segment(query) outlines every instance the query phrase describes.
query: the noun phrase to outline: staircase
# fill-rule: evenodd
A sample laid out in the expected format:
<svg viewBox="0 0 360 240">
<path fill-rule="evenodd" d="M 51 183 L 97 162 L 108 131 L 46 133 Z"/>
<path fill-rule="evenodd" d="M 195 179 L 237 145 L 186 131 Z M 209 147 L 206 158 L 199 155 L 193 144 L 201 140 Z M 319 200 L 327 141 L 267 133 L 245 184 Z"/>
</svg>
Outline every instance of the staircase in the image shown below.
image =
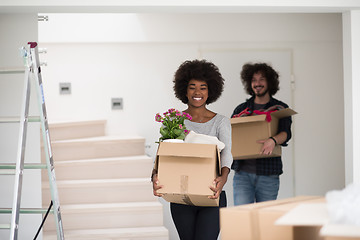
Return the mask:
<svg viewBox="0 0 360 240">
<path fill-rule="evenodd" d="M 53 124 L 49 126 L 55 170 L 60 201 L 64 232 L 66 240 L 113 240 L 117 239 L 138 240 L 168 240 L 168 231 L 163 225 L 163 212 L 162 205 L 152 193 L 152 185 L 150 181 L 150 177 L 153 161 L 150 157 L 145 155 L 145 139 L 140 137 L 129 137 L 105 136 L 105 130 L 106 120 Z M 53 216 L 49 215 L 44 227 L 43 236 L 44 240 L 56 239 L 56 230 Z M 49 182 L 43 182 L 42 186 L 43 196 L 43 207 L 47 207 L 51 200 Z"/>
</svg>

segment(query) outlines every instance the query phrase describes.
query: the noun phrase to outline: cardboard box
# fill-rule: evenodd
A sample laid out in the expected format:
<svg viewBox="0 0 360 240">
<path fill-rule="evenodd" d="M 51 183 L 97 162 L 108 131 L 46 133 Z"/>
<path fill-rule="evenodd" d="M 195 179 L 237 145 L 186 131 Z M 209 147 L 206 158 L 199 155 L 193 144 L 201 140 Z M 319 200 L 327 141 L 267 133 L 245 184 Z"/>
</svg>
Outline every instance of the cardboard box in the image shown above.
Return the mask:
<svg viewBox="0 0 360 240">
<path fill-rule="evenodd" d="M 321 198 L 315 199 L 277 206 L 267 208 L 262 211 L 259 215 L 261 232 L 264 240 L 273 239 L 277 239 L 281 240 L 290 239 L 299 240 L 303 239 L 310 240 L 318 240 L 322 239 L 319 233 L 321 227 L 323 223 L 323 218 L 317 216 L 313 212 L 308 215 L 312 220 L 312 224 L 301 223 L 300 220 L 297 225 L 287 224 L 279 224 L 279 221 L 286 215 L 290 212 L 302 205 L 308 204 L 317 205 L 323 205 L 326 203 L 326 199 L 322 196 Z M 261 222 L 265 222 L 265 218 L 272 218 L 271 220 L 274 225 L 272 228 L 261 227 L 263 226 Z M 282 233 L 283 230 L 287 231 L 287 236 Z M 273 236 L 270 238 L 265 236 Z"/>
<path fill-rule="evenodd" d="M 330 219 L 328 213 L 326 202 L 325 201 L 320 203 L 304 203 L 297 206 L 276 221 L 276 225 L 290 226 L 297 230 L 293 233 L 296 239 L 319 240 L 317 239 L 325 240 L 360 240 L 360 226 L 353 226 L 342 224 L 335 224 L 329 223 Z"/>
<path fill-rule="evenodd" d="M 278 130 L 278 125 L 279 119 L 290 116 L 296 114 L 294 110 L 287 108 L 271 113 L 271 121 L 269 122 L 266 121 L 266 115 L 257 115 L 234 118 L 231 118 L 230 120 L 232 128 L 232 153 L 234 160 L 251 159 L 269 157 L 281 156 L 281 146 L 277 145 L 274 149 L 271 155 L 259 155 L 262 145 L 262 144 L 256 142 L 259 140 L 267 139 L 272 136 L 276 135 Z"/>
<path fill-rule="evenodd" d="M 213 183 L 214 179 L 220 174 L 220 157 L 218 149 L 215 144 L 178 143 L 160 142 L 157 153 L 155 167 L 158 171 L 158 175 L 159 183 L 164 186 L 158 192 L 163 194 L 163 197 L 166 201 L 183 204 L 199 206 L 219 206 L 219 199 L 210 199 L 207 197 L 213 195 L 213 191 L 209 188 Z"/>
<path fill-rule="evenodd" d="M 244 205 L 220 209 L 220 217 L 221 239 L 224 240 L 290 240 L 294 239 L 294 229 L 290 226 L 275 226 L 275 221 L 291 209 L 303 202 L 310 202 L 325 201 L 325 197 L 313 196 L 299 196 L 297 197 L 284 199 L 251 204 Z"/>
<path fill-rule="evenodd" d="M 353 225 L 341 224 L 328 223 L 323 226 L 320 231 L 320 235 L 324 237 L 324 240 L 360 240 L 360 227 L 358 226 Z"/>
</svg>

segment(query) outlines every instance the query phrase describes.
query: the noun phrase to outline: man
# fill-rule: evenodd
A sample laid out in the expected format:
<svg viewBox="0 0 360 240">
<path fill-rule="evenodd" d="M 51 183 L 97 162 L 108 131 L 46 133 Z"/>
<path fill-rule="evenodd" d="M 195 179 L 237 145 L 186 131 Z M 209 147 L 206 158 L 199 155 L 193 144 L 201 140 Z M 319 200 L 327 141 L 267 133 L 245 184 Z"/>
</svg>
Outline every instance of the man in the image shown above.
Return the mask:
<svg viewBox="0 0 360 240">
<path fill-rule="evenodd" d="M 283 173 L 282 168 L 282 162 L 281 157 L 264 158 L 233 161 L 232 168 L 235 172 L 233 180 L 234 204 L 238 205 L 264 201 L 273 200 L 277 198 L 279 187 L 279 176 Z M 241 113 L 245 110 L 247 113 L 251 113 L 255 110 L 265 111 L 270 108 L 288 108 L 288 105 L 272 97 L 279 89 L 279 75 L 272 67 L 264 63 L 248 64 L 243 65 L 241 73 L 241 77 L 244 88 L 251 98 L 236 107 L 231 117 Z M 261 150 L 261 154 L 267 155 L 271 154 L 276 145 L 286 146 L 291 137 L 291 117 L 287 117 L 279 120 L 278 133 L 268 139 L 257 141 L 263 144 Z"/>
</svg>

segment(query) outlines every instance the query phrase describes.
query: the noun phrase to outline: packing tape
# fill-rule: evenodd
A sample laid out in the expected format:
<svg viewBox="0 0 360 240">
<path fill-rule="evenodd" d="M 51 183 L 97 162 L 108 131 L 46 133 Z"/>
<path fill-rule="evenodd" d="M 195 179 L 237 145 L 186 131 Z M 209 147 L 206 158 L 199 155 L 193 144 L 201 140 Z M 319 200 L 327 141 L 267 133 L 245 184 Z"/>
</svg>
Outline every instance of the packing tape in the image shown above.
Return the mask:
<svg viewBox="0 0 360 240">
<path fill-rule="evenodd" d="M 188 175 L 181 175 L 180 178 L 180 192 L 183 194 L 187 194 L 188 192 Z"/>
<path fill-rule="evenodd" d="M 191 200 L 189 196 L 190 195 L 182 195 L 182 201 L 186 204 L 191 206 L 195 206 L 195 205 Z"/>
<path fill-rule="evenodd" d="M 191 200 L 188 194 L 188 177 L 189 179 L 188 175 L 181 175 L 180 178 L 180 191 L 182 195 L 182 200 L 185 204 L 194 206 L 194 205 Z"/>
</svg>

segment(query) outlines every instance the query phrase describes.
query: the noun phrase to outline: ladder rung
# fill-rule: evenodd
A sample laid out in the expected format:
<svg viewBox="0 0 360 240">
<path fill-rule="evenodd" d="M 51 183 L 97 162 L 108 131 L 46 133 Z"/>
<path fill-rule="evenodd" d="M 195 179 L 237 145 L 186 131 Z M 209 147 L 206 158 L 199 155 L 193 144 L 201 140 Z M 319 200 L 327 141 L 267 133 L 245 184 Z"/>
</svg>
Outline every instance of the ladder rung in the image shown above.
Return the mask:
<svg viewBox="0 0 360 240">
<path fill-rule="evenodd" d="M 1 169 L 0 167 L 0 175 L 15 175 L 15 169 Z"/>
<path fill-rule="evenodd" d="M 20 117 L 0 117 L 0 123 L 19 123 L 20 121 Z M 38 116 L 28 116 L 28 122 L 40 122 L 40 117 Z"/>
<path fill-rule="evenodd" d="M 0 229 L 10 229 L 10 224 L 0 224 Z"/>
<path fill-rule="evenodd" d="M 24 165 L 24 169 L 46 169 L 47 167 L 47 165 L 42 163 L 25 163 Z M 11 170 L 16 169 L 16 164 L 14 163 L 4 163 L 0 164 L 0 169 L 3 170 Z"/>
<path fill-rule="evenodd" d="M 18 211 L 22 214 L 44 214 L 46 213 L 48 209 L 46 208 L 20 208 L 20 211 Z M 0 214 L 10 214 L 12 213 L 12 209 L 10 208 L 0 208 Z M 52 210 L 51 208 L 50 213 L 53 213 L 53 209 Z"/>
<path fill-rule="evenodd" d="M 15 67 L 13 68 L 0 68 L 0 74 L 9 74 L 24 73 L 25 71 L 25 67 Z"/>
</svg>

